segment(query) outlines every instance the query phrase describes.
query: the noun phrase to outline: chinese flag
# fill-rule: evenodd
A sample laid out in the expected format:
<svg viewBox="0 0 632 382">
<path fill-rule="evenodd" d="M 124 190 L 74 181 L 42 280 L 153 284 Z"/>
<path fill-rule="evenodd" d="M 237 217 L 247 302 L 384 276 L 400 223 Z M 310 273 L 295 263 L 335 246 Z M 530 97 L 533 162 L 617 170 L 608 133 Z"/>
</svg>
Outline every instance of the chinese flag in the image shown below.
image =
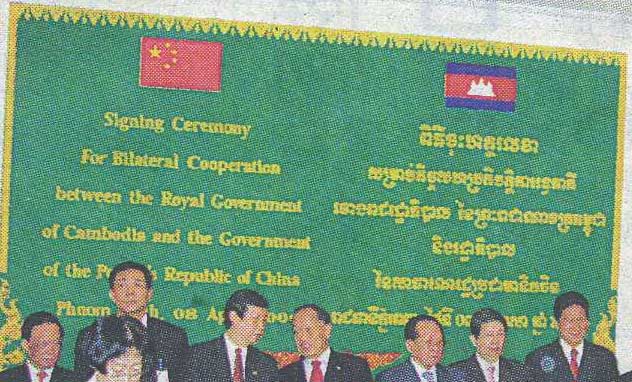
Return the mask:
<svg viewBox="0 0 632 382">
<path fill-rule="evenodd" d="M 221 88 L 221 72 L 223 44 L 218 42 L 199 41 L 162 38 L 142 37 L 141 42 L 140 86 L 204 91 L 213 92 L 219 92 Z"/>
</svg>

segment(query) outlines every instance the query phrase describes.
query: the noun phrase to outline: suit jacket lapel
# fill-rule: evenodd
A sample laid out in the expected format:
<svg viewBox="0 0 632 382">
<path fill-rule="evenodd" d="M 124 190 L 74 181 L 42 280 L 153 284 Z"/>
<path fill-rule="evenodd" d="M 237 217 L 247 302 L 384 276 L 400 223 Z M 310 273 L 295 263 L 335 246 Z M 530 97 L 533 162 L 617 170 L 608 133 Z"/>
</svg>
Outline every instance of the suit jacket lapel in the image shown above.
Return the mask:
<svg viewBox="0 0 632 382">
<path fill-rule="evenodd" d="M 210 354 L 211 359 L 215 359 L 217 363 L 217 370 L 211 370 L 210 375 L 215 374 L 219 374 L 218 381 L 232 381 L 232 373 L 231 369 L 224 337 L 222 336 L 217 339 L 216 354 Z M 209 362 L 207 366 L 212 367 L 214 362 Z"/>
<path fill-rule="evenodd" d="M 340 376 L 341 372 L 341 369 L 339 353 L 335 352 L 331 350 L 327 368 L 325 375 L 324 382 L 337 382 L 342 380 Z"/>
<path fill-rule="evenodd" d="M 593 353 L 591 352 L 589 347 L 586 341 L 584 342 L 582 357 L 580 361 L 580 367 L 579 382 L 589 381 L 594 380 L 593 376 L 594 362 L 592 358 Z"/>
<path fill-rule="evenodd" d="M 297 382 L 307 382 L 306 376 L 305 374 L 304 359 L 302 356 L 301 359 L 297 362 L 296 363 L 294 368 L 295 378 L 294 380 Z"/>
<path fill-rule="evenodd" d="M 437 382 L 443 382 L 448 380 L 448 375 L 447 370 L 444 366 L 440 365 L 436 365 Z"/>
<path fill-rule="evenodd" d="M 403 381 L 420 382 L 421 382 L 421 380 L 412 362 L 412 359 L 408 358 L 410 359 L 404 364 L 404 368 L 403 369 L 405 373 L 404 378 L 402 378 Z M 439 370 L 437 367 L 437 378 L 439 378 Z"/>
<path fill-rule="evenodd" d="M 252 347 L 248 347 L 244 368 L 244 380 L 248 382 L 249 381 L 255 381 L 259 380 L 259 373 L 257 361 L 255 357 L 255 351 Z"/>
<path fill-rule="evenodd" d="M 567 382 L 565 381 L 571 382 L 573 379 L 572 374 L 568 360 L 565 355 L 563 351 L 562 347 L 558 340 L 555 344 L 556 357 L 554 357 L 558 359 L 560 371 L 560 377 L 562 378 L 561 382 Z"/>
<path fill-rule="evenodd" d="M 63 380 L 61 375 L 60 375 L 61 373 L 57 367 L 55 367 L 52 372 L 51 379 L 50 381 L 53 382 L 68 382 L 64 380 Z"/>
<path fill-rule="evenodd" d="M 27 363 L 24 363 L 20 373 L 20 381 L 29 382 L 31 382 L 30 373 Z"/>
<path fill-rule="evenodd" d="M 486 378 L 484 373 L 480 366 L 475 354 L 468 360 L 467 365 L 468 373 L 470 376 L 471 380 L 475 382 L 476 381 L 486 382 Z"/>
<path fill-rule="evenodd" d="M 501 357 L 499 360 L 499 382 L 510 382 L 513 380 L 508 372 L 508 366 L 506 361 Z"/>
</svg>

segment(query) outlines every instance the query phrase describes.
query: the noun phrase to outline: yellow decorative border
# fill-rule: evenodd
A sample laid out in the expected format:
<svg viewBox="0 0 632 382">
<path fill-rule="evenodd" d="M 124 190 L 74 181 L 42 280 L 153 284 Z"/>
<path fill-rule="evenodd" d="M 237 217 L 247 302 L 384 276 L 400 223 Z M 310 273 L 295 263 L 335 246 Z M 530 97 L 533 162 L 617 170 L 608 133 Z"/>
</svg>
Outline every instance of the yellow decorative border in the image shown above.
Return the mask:
<svg viewBox="0 0 632 382">
<path fill-rule="evenodd" d="M 5 274 L 8 270 L 9 213 L 10 199 L 10 188 L 11 164 L 13 137 L 14 103 L 16 68 L 17 44 L 17 25 L 19 17 L 19 10 L 23 5 L 11 4 L 9 18 L 7 48 L 8 52 L 6 85 L 5 108 L 5 122 L 2 172 L 2 212 L 0 230 L 0 272 Z"/>
<path fill-rule="evenodd" d="M 124 28 L 157 29 L 205 33 L 222 34 L 313 42 L 390 48 L 417 49 L 442 52 L 472 54 L 488 56 L 566 61 L 604 65 L 621 65 L 626 59 L 626 54 L 622 53 L 499 42 L 451 38 L 333 29 L 318 27 L 282 25 L 256 22 L 244 22 L 215 19 L 201 19 L 186 17 L 180 17 L 77 8 L 11 3 L 11 18 L 19 18 L 90 25 L 117 26 Z"/>
<path fill-rule="evenodd" d="M 627 79 L 627 59 L 620 60 L 619 100 L 618 115 L 617 153 L 615 181 L 615 196 L 612 257 L 611 274 L 611 289 L 616 291 L 618 286 L 621 243 L 621 219 L 623 192 L 624 164 L 624 144 L 625 134 L 624 134 L 626 115 L 625 111 L 626 105 Z"/>
<path fill-rule="evenodd" d="M 155 29 L 234 35 L 322 43 L 402 49 L 417 49 L 431 51 L 514 58 L 545 60 L 590 64 L 619 66 L 621 74 L 619 92 L 616 180 L 613 237 L 613 253 L 611 271 L 611 289 L 617 290 L 619 269 L 623 175 L 624 139 L 626 87 L 627 54 L 623 53 L 556 47 L 451 38 L 330 29 L 318 27 L 279 25 L 265 23 L 229 21 L 218 19 L 202 19 L 76 8 L 57 6 L 11 3 L 9 21 L 6 105 L 2 195 L 2 217 L 0 231 L 0 274 L 8 271 L 8 236 L 11 160 L 16 54 L 17 24 L 20 19 L 50 21 L 97 26 L 117 26 L 122 28 Z"/>
</svg>

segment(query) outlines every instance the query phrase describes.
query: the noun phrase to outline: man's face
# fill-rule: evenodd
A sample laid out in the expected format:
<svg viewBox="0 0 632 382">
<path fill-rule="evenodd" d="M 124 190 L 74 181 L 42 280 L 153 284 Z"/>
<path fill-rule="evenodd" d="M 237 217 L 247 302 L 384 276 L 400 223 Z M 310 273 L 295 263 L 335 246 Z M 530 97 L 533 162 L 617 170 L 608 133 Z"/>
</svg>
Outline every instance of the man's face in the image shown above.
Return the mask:
<svg viewBox="0 0 632 382">
<path fill-rule="evenodd" d="M 503 351 L 505 339 L 505 332 L 503 324 L 499 321 L 491 321 L 481 325 L 480 333 L 478 337 L 472 336 L 470 337 L 480 356 L 488 362 L 493 363 L 499 359 Z"/>
<path fill-rule="evenodd" d="M 441 331 L 435 322 L 427 321 L 421 321 L 416 324 L 415 329 L 417 336 L 414 340 L 406 340 L 406 347 L 416 362 L 420 363 L 425 369 L 429 369 L 438 364 L 442 360 L 444 348 L 444 343 Z"/>
<path fill-rule="evenodd" d="M 305 357 L 309 359 L 314 359 L 321 355 L 326 350 L 329 345 L 329 338 L 332 330 L 332 326 L 318 319 L 316 311 L 309 308 L 301 310 L 294 315 L 293 320 L 293 326 L 294 336 L 298 351 Z"/>
<path fill-rule="evenodd" d="M 581 344 L 588 330 L 589 324 L 586 313 L 580 305 L 575 304 L 568 307 L 563 310 L 560 317 L 559 328 L 561 338 L 568 344 L 575 347 Z"/>
<path fill-rule="evenodd" d="M 114 281 L 110 294 L 120 313 L 133 316 L 142 316 L 145 312 L 149 301 L 153 295 L 152 289 L 148 288 L 146 284 L 143 272 L 135 269 L 128 269 L 117 274 Z"/>
<path fill-rule="evenodd" d="M 54 323 L 45 323 L 33 327 L 30 339 L 24 341 L 24 347 L 28 354 L 29 358 L 34 365 L 41 369 L 45 369 L 54 367 L 59 359 L 61 347 L 61 334 L 58 325 Z"/>
<path fill-rule="evenodd" d="M 249 304 L 243 318 L 240 318 L 235 311 L 228 312 L 231 320 L 231 325 L 230 329 L 234 331 L 246 342 L 244 346 L 249 346 L 257 343 L 264 334 L 268 316 L 268 310 L 264 308 L 250 305 Z"/>
</svg>

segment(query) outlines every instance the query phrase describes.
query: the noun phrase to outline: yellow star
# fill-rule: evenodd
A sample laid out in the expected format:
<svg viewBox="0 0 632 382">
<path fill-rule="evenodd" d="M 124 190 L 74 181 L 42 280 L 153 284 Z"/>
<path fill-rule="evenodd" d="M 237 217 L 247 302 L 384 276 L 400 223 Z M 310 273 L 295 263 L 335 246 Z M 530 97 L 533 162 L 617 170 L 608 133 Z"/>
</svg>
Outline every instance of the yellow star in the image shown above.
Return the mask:
<svg viewBox="0 0 632 382">
<path fill-rule="evenodd" d="M 150 58 L 160 58 L 160 56 L 161 50 L 156 46 L 158 45 L 155 45 L 149 50 L 150 54 Z"/>
</svg>

